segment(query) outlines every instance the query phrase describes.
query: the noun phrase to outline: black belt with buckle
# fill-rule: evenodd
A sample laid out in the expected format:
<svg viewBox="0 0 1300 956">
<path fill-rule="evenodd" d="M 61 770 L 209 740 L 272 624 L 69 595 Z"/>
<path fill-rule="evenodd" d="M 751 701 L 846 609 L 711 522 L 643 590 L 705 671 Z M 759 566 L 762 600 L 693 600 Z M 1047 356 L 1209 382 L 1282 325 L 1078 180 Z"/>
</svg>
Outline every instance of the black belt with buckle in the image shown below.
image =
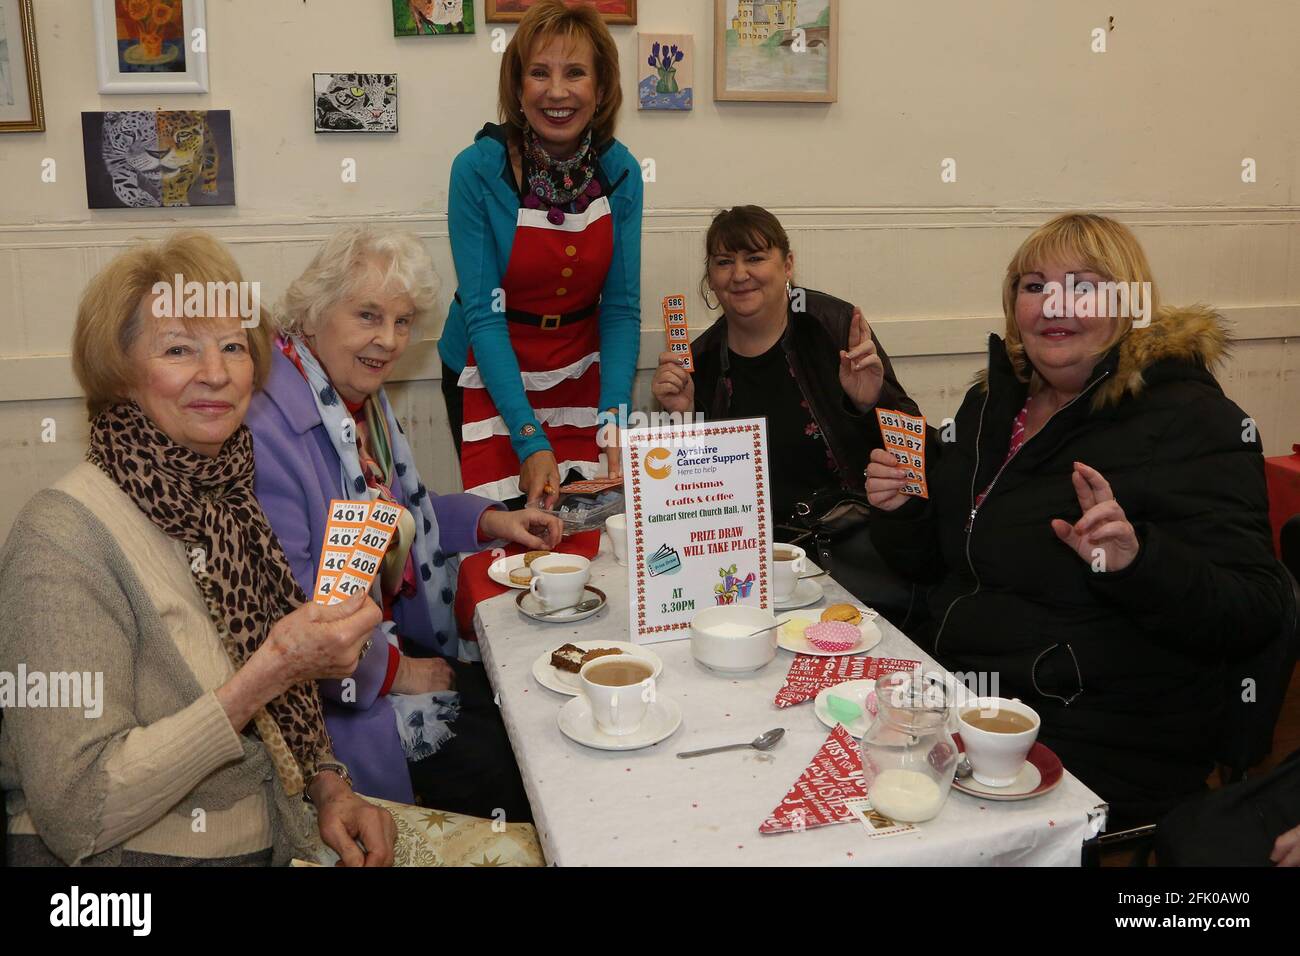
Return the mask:
<svg viewBox="0 0 1300 956">
<path fill-rule="evenodd" d="M 599 303 L 596 302 L 582 309 L 562 314 L 540 314 L 508 309 L 505 314 L 508 322 L 531 326 L 545 330 L 552 330 L 584 320 L 596 313 Z"/>
</svg>

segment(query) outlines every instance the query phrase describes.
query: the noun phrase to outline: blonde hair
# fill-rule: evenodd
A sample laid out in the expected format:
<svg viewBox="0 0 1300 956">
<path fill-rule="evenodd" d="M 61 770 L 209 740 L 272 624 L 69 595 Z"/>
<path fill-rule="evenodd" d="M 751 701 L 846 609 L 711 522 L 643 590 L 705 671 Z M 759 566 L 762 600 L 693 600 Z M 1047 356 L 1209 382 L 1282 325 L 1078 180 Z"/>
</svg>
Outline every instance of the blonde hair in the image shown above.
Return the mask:
<svg viewBox="0 0 1300 956">
<path fill-rule="evenodd" d="M 314 335 L 318 332 L 321 315 L 354 294 L 368 276 L 364 266 L 371 259 L 383 263 L 382 284 L 386 290 L 408 294 L 415 305 L 415 323 L 435 308 L 440 288 L 440 281 L 428 252 L 414 234 L 397 229 L 352 225 L 339 229 L 323 243 L 304 272 L 290 284 L 275 311 L 275 322 L 281 332 L 292 335 Z"/>
<path fill-rule="evenodd" d="M 1038 270 L 1049 263 L 1063 264 L 1081 261 L 1083 269 L 1097 273 L 1104 280 L 1119 283 L 1148 283 L 1151 293 L 1148 305 L 1153 316 L 1160 311 L 1159 295 L 1148 261 L 1137 239 L 1126 226 L 1106 216 L 1086 213 L 1068 213 L 1056 217 L 1038 228 L 1023 242 L 1008 264 L 1002 287 L 1006 351 L 1021 380 L 1036 385 L 1034 372 L 1027 357 L 1016 319 L 1016 302 L 1020 281 L 1024 274 Z M 1130 314 L 1120 315 L 1100 354 L 1105 354 L 1131 331 L 1133 318 Z"/>
<path fill-rule="evenodd" d="M 587 39 L 592 45 L 596 80 L 601 96 L 591 122 L 593 146 L 598 146 L 613 138 L 618 114 L 622 104 L 618 51 L 606 24 L 593 6 L 583 3 L 570 6 L 559 0 L 538 0 L 524 15 L 503 56 L 499 74 L 499 116 L 515 137 L 527 124 L 520 99 L 524 59 L 533 54 L 539 44 L 557 37 Z"/>
<path fill-rule="evenodd" d="M 211 235 L 200 231 L 177 232 L 161 242 L 141 241 L 115 257 L 89 282 L 80 299 L 71 347 L 73 370 L 85 395 L 89 417 L 93 420 L 100 412 L 125 400 L 136 379 L 136 369 L 129 353 L 144 325 L 143 303 L 159 282 L 173 288 L 176 283 L 242 283 L 242 273 L 228 249 Z M 270 361 L 270 331 L 262 309 L 256 325 L 246 328 L 249 352 L 254 365 L 254 386 L 260 388 L 268 374 Z M 207 320 L 182 314 L 178 315 L 187 327 Z"/>
</svg>

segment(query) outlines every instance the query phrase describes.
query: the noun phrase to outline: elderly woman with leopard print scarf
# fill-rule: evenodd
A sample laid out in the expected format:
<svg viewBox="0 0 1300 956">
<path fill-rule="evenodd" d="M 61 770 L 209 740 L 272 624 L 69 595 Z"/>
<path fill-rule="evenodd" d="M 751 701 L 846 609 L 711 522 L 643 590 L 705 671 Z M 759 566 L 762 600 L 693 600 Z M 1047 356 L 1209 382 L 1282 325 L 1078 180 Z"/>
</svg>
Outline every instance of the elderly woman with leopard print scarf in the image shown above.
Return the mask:
<svg viewBox="0 0 1300 956">
<path fill-rule="evenodd" d="M 9 815 L 7 860 L 12 864 L 262 864 L 323 857 L 325 843 L 348 865 L 391 864 L 396 827 L 390 814 L 353 794 L 347 769 L 333 757 L 315 681 L 352 674 L 381 614 L 364 594 L 330 608 L 306 602 L 253 491 L 253 442 L 242 422 L 253 392 L 266 376 L 271 347 L 265 326 L 244 327 L 234 305 L 194 316 L 154 290 L 179 282 L 200 282 L 206 290 L 241 279 L 230 253 L 209 237 L 193 233 L 134 247 L 116 258 L 91 282 L 82 299 L 73 340 L 73 363 L 92 417 L 87 459 L 23 508 L 0 556 L 0 671 L 68 675 L 85 686 L 76 706 L 9 707 L 0 734 L 0 790 L 6 791 Z"/>
</svg>

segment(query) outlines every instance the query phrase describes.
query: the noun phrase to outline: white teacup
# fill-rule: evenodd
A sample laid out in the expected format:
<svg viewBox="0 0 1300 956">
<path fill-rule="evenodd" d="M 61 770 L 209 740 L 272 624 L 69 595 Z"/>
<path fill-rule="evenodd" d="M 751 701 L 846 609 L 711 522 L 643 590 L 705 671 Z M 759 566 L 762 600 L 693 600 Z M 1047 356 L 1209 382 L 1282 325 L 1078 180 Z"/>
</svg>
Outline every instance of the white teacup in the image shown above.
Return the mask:
<svg viewBox="0 0 1300 956">
<path fill-rule="evenodd" d="M 1041 718 L 1031 707 L 1017 700 L 995 697 L 971 698 L 958 709 L 960 731 L 966 755 L 970 762 L 975 780 L 989 787 L 1005 787 L 1013 782 L 1024 765 L 1028 753 L 1035 742 L 1041 725 Z M 1028 719 L 1033 727 L 1015 732 L 1007 732 L 988 728 L 990 722 L 1008 715 Z M 984 728 L 975 725 L 972 721 L 983 722 Z"/>
<path fill-rule="evenodd" d="M 611 544 L 612 551 L 617 564 L 624 566 L 628 566 L 628 539 L 626 514 L 617 514 L 606 519 L 605 525 Z"/>
<path fill-rule="evenodd" d="M 776 543 L 773 549 L 773 586 L 775 601 L 782 602 L 790 600 L 794 595 L 799 583 L 799 576 L 807 569 L 806 552 L 802 548 L 791 545 Z M 783 551 L 788 552 L 794 556 L 792 560 L 778 560 L 778 554 Z"/>
<path fill-rule="evenodd" d="M 571 606 L 580 602 L 590 575 L 590 561 L 578 555 L 558 553 L 536 559 L 530 566 L 534 573 L 530 585 L 530 591 L 545 610 L 552 610 Z"/>
<path fill-rule="evenodd" d="M 579 672 L 580 682 L 591 707 L 597 728 L 603 733 L 614 736 L 622 736 L 634 733 L 640 726 L 650 705 L 655 699 L 656 687 L 652 665 L 643 659 L 629 655 L 611 655 L 593 659 L 584 664 Z"/>
</svg>

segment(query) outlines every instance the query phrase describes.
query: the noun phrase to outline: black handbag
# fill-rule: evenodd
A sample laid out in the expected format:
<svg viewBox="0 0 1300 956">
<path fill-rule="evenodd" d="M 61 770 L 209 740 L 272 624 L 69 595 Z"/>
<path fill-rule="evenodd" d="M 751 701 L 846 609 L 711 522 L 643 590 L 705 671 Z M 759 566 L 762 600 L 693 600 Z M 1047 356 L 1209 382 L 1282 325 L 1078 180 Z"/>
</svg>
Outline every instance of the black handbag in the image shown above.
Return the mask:
<svg viewBox="0 0 1300 956">
<path fill-rule="evenodd" d="M 783 543 L 800 546 L 814 558 L 819 566 L 857 598 L 878 610 L 901 628 L 909 627 L 922 605 L 920 589 L 893 572 L 879 555 L 870 539 L 870 507 L 865 494 L 838 488 L 826 488 L 797 503 L 790 518 L 775 528 Z"/>
</svg>

